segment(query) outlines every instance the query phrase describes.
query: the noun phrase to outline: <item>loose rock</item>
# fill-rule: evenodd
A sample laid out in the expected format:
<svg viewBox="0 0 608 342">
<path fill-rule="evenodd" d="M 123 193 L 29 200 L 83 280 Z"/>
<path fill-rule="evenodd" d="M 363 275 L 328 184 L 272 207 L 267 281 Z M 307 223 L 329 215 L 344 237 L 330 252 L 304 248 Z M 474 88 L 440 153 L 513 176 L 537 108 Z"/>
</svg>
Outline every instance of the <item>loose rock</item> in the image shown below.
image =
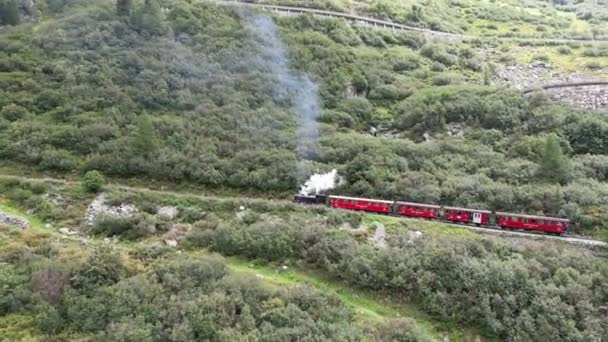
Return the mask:
<svg viewBox="0 0 608 342">
<path fill-rule="evenodd" d="M 28 221 L 22 218 L 10 215 L 3 212 L 0 212 L 0 225 L 5 225 L 12 226 L 16 227 L 20 229 L 26 229 L 30 227 L 30 225 Z"/>
<path fill-rule="evenodd" d="M 415 230 L 413 231 L 408 231 L 408 244 L 413 244 L 419 239 L 423 237 L 423 233 L 419 231 Z"/>
<path fill-rule="evenodd" d="M 178 209 L 176 207 L 168 206 L 158 208 L 157 215 L 162 218 L 171 220 L 175 218 L 179 213 Z"/>
<path fill-rule="evenodd" d="M 386 246 L 386 230 L 384 225 L 380 223 L 375 223 L 376 227 L 376 229 L 373 237 L 368 238 L 376 247 L 381 248 L 385 248 Z"/>
<path fill-rule="evenodd" d="M 128 204 L 121 204 L 117 206 L 111 206 L 106 203 L 106 199 L 105 194 L 100 194 L 94 199 L 87 209 L 85 216 L 86 221 L 88 225 L 93 225 L 98 216 L 103 215 L 107 216 L 122 217 L 130 217 L 137 213 L 137 209 L 135 206 Z"/>
</svg>

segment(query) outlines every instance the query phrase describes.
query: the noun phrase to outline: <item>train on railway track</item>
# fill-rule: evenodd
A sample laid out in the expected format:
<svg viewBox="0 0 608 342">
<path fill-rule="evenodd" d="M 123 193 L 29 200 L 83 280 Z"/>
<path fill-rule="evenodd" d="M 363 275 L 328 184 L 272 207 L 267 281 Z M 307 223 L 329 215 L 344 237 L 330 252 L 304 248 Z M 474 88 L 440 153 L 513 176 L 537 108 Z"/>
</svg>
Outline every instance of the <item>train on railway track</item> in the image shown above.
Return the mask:
<svg viewBox="0 0 608 342">
<path fill-rule="evenodd" d="M 466 225 L 507 230 L 520 230 L 540 232 L 552 235 L 562 235 L 567 233 L 572 224 L 569 219 L 552 217 L 502 212 L 428 204 L 352 197 L 318 194 L 314 196 L 302 195 L 295 195 L 295 202 L 303 204 L 318 205 L 323 205 L 335 208 L 360 211 L 388 215 L 425 219 Z"/>
</svg>

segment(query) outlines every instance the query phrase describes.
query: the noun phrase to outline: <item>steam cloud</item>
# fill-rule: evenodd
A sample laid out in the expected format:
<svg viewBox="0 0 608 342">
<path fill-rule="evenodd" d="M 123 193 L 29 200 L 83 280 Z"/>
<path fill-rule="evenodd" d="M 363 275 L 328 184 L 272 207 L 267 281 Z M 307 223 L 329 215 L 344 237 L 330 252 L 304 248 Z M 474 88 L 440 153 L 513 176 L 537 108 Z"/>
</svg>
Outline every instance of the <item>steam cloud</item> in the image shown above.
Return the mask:
<svg viewBox="0 0 608 342">
<path fill-rule="evenodd" d="M 288 52 L 281 40 L 277 27 L 269 16 L 249 14 L 244 17 L 250 29 L 270 72 L 276 76 L 276 82 L 273 88 L 273 100 L 278 103 L 288 103 L 298 115 L 299 121 L 297 150 L 299 159 L 310 160 L 314 157 L 319 135 L 319 125 L 317 121 L 320 111 L 320 104 L 318 92 L 318 85 L 307 75 L 297 75 L 290 71 Z M 300 163 L 298 163 L 298 175 L 301 176 Z"/>
<path fill-rule="evenodd" d="M 330 172 L 325 174 L 316 174 L 312 175 L 308 181 L 301 187 L 300 194 L 303 195 L 314 195 L 332 189 L 341 184 L 342 180 L 338 174 L 336 169 L 334 169 Z"/>
<path fill-rule="evenodd" d="M 282 41 L 278 30 L 270 16 L 252 14 L 249 12 L 244 14 L 245 20 L 260 51 L 263 64 L 267 70 L 276 77 L 276 82 L 272 88 L 273 100 L 277 103 L 287 103 L 297 113 L 299 121 L 297 151 L 299 161 L 297 165 L 298 178 L 303 177 L 302 160 L 312 160 L 315 155 L 319 136 L 319 124 L 317 120 L 321 111 L 320 104 L 318 86 L 308 75 L 299 75 L 291 72 L 288 53 Z M 312 195 L 332 189 L 341 184 L 342 180 L 335 169 L 325 174 L 315 174 L 301 187 L 300 194 L 305 195 Z"/>
</svg>

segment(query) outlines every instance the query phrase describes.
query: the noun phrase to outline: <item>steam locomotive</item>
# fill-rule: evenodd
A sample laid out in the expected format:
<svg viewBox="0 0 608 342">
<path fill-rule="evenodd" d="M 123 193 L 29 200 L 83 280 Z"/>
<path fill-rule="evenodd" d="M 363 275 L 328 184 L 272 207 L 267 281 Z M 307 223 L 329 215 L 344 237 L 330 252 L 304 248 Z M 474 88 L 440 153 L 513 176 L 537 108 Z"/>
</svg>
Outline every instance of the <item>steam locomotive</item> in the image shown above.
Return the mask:
<svg viewBox="0 0 608 342">
<path fill-rule="evenodd" d="M 406 202 L 328 195 L 318 194 L 314 196 L 296 195 L 294 200 L 298 203 L 312 205 L 324 205 L 337 208 L 397 216 L 410 217 L 461 224 L 475 225 L 479 227 L 496 228 L 506 230 L 521 230 L 542 232 L 553 235 L 561 235 L 566 233 L 571 226 L 571 221 L 567 219 L 551 217 L 491 211 L 465 208 Z"/>
</svg>

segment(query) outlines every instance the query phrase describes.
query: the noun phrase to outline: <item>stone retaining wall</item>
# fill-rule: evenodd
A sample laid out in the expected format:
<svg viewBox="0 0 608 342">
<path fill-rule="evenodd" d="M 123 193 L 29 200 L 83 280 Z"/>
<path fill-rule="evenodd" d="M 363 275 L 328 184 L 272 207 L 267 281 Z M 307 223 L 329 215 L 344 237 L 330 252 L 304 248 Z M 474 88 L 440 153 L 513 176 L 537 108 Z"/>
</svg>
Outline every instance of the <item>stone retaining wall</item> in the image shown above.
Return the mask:
<svg viewBox="0 0 608 342">
<path fill-rule="evenodd" d="M 597 85 L 593 86 L 566 87 L 545 89 L 545 91 L 552 99 L 570 104 L 580 108 L 596 110 L 601 109 L 608 109 L 608 85 Z"/>
</svg>

